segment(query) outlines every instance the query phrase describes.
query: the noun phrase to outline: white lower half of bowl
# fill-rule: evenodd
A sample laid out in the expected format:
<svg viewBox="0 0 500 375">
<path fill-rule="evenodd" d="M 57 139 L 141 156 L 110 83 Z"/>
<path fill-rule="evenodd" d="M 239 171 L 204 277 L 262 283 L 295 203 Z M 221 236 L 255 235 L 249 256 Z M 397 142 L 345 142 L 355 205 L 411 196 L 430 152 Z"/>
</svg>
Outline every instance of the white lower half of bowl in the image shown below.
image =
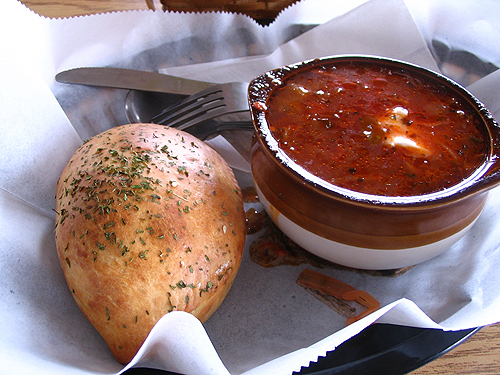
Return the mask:
<svg viewBox="0 0 500 375">
<path fill-rule="evenodd" d="M 264 196 L 257 184 L 254 185 L 262 205 L 273 221 L 291 240 L 306 250 L 322 258 L 342 266 L 367 270 L 388 270 L 412 266 L 436 257 L 447 250 L 468 232 L 478 218 L 458 232 L 442 240 L 421 246 L 389 250 L 358 247 L 337 242 L 320 236 L 305 229 L 288 218 L 276 209 Z"/>
</svg>

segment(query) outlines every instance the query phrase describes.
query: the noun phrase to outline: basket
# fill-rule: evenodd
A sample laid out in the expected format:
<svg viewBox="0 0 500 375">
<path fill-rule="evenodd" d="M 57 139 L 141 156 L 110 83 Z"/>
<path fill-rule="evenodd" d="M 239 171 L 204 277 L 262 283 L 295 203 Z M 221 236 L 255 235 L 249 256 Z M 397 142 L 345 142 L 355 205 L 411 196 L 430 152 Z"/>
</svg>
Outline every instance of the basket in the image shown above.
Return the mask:
<svg viewBox="0 0 500 375">
<path fill-rule="evenodd" d="M 247 15 L 257 20 L 273 20 L 282 10 L 299 0 L 183 0 L 160 0 L 164 11 L 195 12 L 224 11 L 235 13 L 239 13 Z M 146 0 L 149 7 L 153 9 L 152 0 Z"/>
</svg>

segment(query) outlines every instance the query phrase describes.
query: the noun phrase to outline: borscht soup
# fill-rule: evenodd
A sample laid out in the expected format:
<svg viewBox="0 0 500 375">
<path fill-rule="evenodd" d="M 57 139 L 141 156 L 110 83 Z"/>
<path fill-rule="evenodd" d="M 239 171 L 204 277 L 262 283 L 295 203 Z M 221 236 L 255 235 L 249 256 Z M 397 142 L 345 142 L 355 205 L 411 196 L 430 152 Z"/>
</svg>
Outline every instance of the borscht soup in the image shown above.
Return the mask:
<svg viewBox="0 0 500 375">
<path fill-rule="evenodd" d="M 283 151 L 297 164 L 314 175 L 336 186 L 362 193 L 385 196 L 413 196 L 434 193 L 456 185 L 471 175 L 487 159 L 489 140 L 481 118 L 470 104 L 446 87 L 427 77 L 401 68 L 361 62 L 338 61 L 315 65 L 289 75 L 272 91 L 265 104 L 265 116 L 269 129 Z"/>
</svg>

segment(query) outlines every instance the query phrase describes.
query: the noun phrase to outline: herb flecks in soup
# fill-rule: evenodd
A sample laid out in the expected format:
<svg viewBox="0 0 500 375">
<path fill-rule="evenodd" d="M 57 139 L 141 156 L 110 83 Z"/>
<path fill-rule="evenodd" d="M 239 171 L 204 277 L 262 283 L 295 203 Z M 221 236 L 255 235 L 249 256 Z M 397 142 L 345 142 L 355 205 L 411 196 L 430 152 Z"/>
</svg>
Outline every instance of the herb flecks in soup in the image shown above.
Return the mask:
<svg viewBox="0 0 500 375">
<path fill-rule="evenodd" d="M 446 88 L 422 76 L 417 76 L 406 71 L 372 65 L 341 63 L 301 70 L 283 82 L 271 95 L 267 103 L 266 118 L 273 136 L 277 139 L 282 150 L 298 164 L 313 174 L 337 186 L 360 192 L 377 195 L 404 196 L 428 194 L 453 186 L 469 176 L 485 160 L 488 146 L 479 115 L 474 112 L 472 106 L 459 98 Z"/>
</svg>

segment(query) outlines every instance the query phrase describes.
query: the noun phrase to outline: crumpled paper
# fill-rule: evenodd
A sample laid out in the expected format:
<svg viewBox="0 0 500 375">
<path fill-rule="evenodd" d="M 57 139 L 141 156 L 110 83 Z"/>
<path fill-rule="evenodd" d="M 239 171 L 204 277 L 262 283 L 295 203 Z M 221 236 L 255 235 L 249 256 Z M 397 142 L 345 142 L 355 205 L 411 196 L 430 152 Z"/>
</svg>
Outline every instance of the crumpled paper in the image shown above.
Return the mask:
<svg viewBox="0 0 500 375">
<path fill-rule="evenodd" d="M 0 91 L 2 118 L 0 175 L 1 225 L 0 266 L 2 277 L 0 307 L 0 359 L 5 373 L 72 374 L 114 374 L 126 370 L 113 359 L 101 337 L 79 311 L 67 287 L 57 259 L 53 230 L 55 215 L 54 191 L 58 176 L 76 148 L 91 135 L 127 121 L 123 109 L 126 91 L 61 85 L 54 82 L 55 72 L 79 66 L 115 66 L 152 70 L 216 82 L 247 81 L 259 73 L 278 66 L 320 56 L 349 53 L 374 54 L 406 60 L 453 76 L 467 85 L 498 117 L 500 108 L 497 80 L 500 74 L 490 68 L 497 63 L 498 15 L 498 5 L 486 0 L 469 5 L 467 1 L 370 0 L 353 2 L 305 0 L 286 10 L 270 27 L 261 27 L 247 17 L 222 13 L 206 14 L 171 14 L 151 11 L 125 12 L 58 20 L 41 18 L 14 0 L 6 0 L 0 6 L 0 33 L 10 37 L 0 39 Z M 381 303 L 383 308 L 346 328 L 344 319 L 294 283 L 305 266 L 264 269 L 251 261 L 247 252 L 235 283 L 223 305 L 205 324 L 182 312 L 168 314 L 157 324 L 130 366 L 148 366 L 188 374 L 288 374 L 307 365 L 374 322 L 456 330 L 500 322 L 499 282 L 500 249 L 499 221 L 500 191 L 494 188 L 477 223 L 462 240 L 445 253 L 393 279 L 342 269 L 324 269 L 320 271 L 373 294 Z M 461 65 L 455 51 L 471 51 L 481 64 Z M 243 155 L 236 175 L 242 185 L 251 183 Z M 216 139 L 212 146 L 226 153 L 226 140 Z M 256 238 L 250 235 L 247 246 Z"/>
</svg>

